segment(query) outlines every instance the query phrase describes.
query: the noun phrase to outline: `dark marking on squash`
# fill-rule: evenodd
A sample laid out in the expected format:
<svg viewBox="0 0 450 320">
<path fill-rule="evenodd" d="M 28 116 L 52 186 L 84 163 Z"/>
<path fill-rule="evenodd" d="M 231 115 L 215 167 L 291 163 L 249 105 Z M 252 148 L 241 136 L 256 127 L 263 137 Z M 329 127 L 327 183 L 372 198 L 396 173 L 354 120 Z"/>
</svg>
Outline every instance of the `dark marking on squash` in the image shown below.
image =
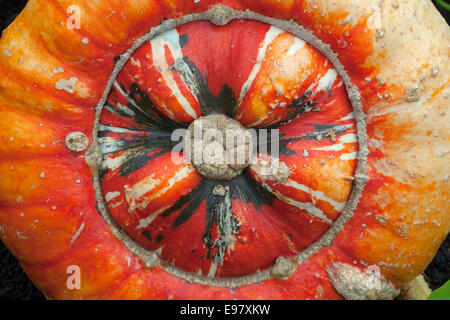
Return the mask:
<svg viewBox="0 0 450 320">
<path fill-rule="evenodd" d="M 224 197 L 210 196 L 208 199 L 206 204 L 207 210 L 206 214 L 207 226 L 203 235 L 203 241 L 207 248 L 207 258 L 212 260 L 216 263 L 223 263 L 224 257 L 228 247 L 232 245 L 234 241 L 234 236 L 238 234 L 241 226 L 241 224 L 232 212 L 232 200 L 229 190 Z M 212 229 L 215 224 L 217 228 L 218 237 L 213 240 Z"/>
<path fill-rule="evenodd" d="M 191 217 L 195 214 L 202 203 L 206 201 L 206 226 L 203 235 L 203 241 L 207 248 L 207 258 L 212 259 L 217 263 L 223 262 L 224 255 L 227 249 L 232 243 L 231 239 L 233 235 L 237 235 L 240 229 L 241 224 L 233 213 L 232 202 L 235 200 L 239 200 L 246 204 L 251 203 L 258 213 L 260 208 L 266 204 L 272 205 L 274 196 L 253 180 L 247 170 L 242 174 L 230 181 L 221 181 L 204 178 L 190 193 L 182 197 L 170 208 L 163 213 L 161 217 L 167 217 L 181 210 L 174 222 L 174 227 L 176 228 L 188 222 Z M 218 196 L 214 195 L 213 190 L 217 185 L 221 185 L 226 188 L 227 192 L 225 196 Z M 212 231 L 214 227 L 217 227 L 217 238 L 213 240 Z"/>
<path fill-rule="evenodd" d="M 311 111 L 318 104 L 314 101 L 309 99 L 311 92 L 307 92 L 300 98 L 294 99 L 291 104 L 286 107 L 286 110 L 288 110 L 288 117 L 284 120 L 277 123 L 266 126 L 260 126 L 255 128 L 268 129 L 278 129 L 285 124 L 290 122 L 300 116 Z"/>
<path fill-rule="evenodd" d="M 121 133 L 113 132 L 114 128 L 103 125 L 99 131 L 99 138 L 109 137 L 114 139 L 112 143 L 107 141 L 103 142 L 100 140 L 100 147 L 107 150 L 103 156 L 103 161 L 110 155 L 129 150 L 133 151 L 127 154 L 129 157 L 123 161 L 123 163 L 120 169 L 120 175 L 125 176 L 142 168 L 150 161 L 171 151 L 178 142 L 171 140 L 170 132 L 158 130 L 147 130 L 147 135 L 140 135 L 139 131 L 133 132 L 133 131 Z M 101 169 L 101 178 L 103 179 L 108 170 Z"/>
<path fill-rule="evenodd" d="M 147 238 L 149 241 L 152 241 L 152 237 L 151 232 L 152 231 L 146 230 L 144 231 L 143 232 L 143 236 Z"/>
<path fill-rule="evenodd" d="M 172 68 L 177 71 L 185 83 L 190 83 L 192 91 L 195 95 L 200 105 L 203 117 L 212 114 L 224 114 L 234 119 L 237 108 L 237 101 L 233 91 L 227 84 L 223 85 L 218 96 L 216 96 L 210 91 L 209 82 L 207 75 L 203 76 L 202 72 L 187 56 L 183 56 L 183 62 L 188 68 L 191 71 L 187 73 L 184 67 L 179 67 L 176 62 L 172 67 Z"/>
<path fill-rule="evenodd" d="M 188 34 L 182 34 L 179 36 L 179 40 L 180 46 L 181 48 L 185 47 L 188 43 L 189 42 L 189 38 Z"/>
<path fill-rule="evenodd" d="M 160 151 L 153 154 L 154 155 L 147 154 L 143 154 L 133 157 L 127 161 L 121 166 L 119 174 L 122 176 L 126 176 L 141 169 L 147 165 L 150 161 L 168 152 L 164 151 Z"/>
<path fill-rule="evenodd" d="M 133 149 L 140 150 L 124 162 L 120 169 L 120 175 L 125 176 L 142 168 L 152 160 L 171 151 L 178 143 L 171 140 L 171 133 L 176 129 L 187 128 L 188 124 L 175 121 L 166 116 L 157 109 L 155 105 L 144 91 L 140 90 L 137 84 L 133 83 L 129 91 L 123 86 L 120 87 L 126 94 L 129 100 L 126 109 L 116 107 L 118 104 L 116 100 L 108 101 L 105 105 L 106 110 L 125 118 L 132 120 L 143 128 L 136 128 L 134 125 L 129 128 L 120 128 L 122 132 L 124 130 L 136 131 L 136 135 L 132 132 L 118 133 L 113 131 L 115 128 L 106 123 L 102 123 L 102 128 L 99 132 L 99 138 L 113 137 L 115 142 L 103 142 L 100 139 L 100 146 L 108 150 L 108 147 L 112 147 L 111 151 L 106 152 L 103 156 L 104 161 L 108 155 Z M 103 168 L 100 173 L 101 180 L 103 180 L 108 171 Z M 148 133 L 143 135 L 139 133 Z"/>
<path fill-rule="evenodd" d="M 331 130 L 337 135 L 345 133 L 351 125 L 314 125 L 315 131 L 308 133 L 298 137 L 292 137 L 286 138 L 284 133 L 280 136 L 279 147 L 279 151 L 280 155 L 291 156 L 296 154 L 296 152 L 288 148 L 290 144 L 301 140 L 317 140 L 320 136 L 322 140 L 323 139 L 332 139 Z M 260 144 L 264 143 L 267 147 L 267 152 L 271 155 L 271 140 L 274 138 L 270 135 L 268 135 L 267 141 L 258 141 L 258 152 Z"/>
</svg>

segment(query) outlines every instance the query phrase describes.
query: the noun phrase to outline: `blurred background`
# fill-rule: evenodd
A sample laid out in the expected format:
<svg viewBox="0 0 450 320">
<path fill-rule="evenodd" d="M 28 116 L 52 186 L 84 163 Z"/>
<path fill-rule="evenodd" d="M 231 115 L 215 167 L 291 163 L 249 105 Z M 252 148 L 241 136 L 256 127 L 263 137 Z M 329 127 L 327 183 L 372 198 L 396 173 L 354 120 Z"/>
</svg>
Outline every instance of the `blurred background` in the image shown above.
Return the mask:
<svg viewBox="0 0 450 320">
<path fill-rule="evenodd" d="M 22 270 L 17 260 L 0 241 L 0 300 L 46 300 L 43 296 L 28 279 Z M 450 278 L 450 235 L 443 244 L 434 260 L 425 272 L 426 279 L 433 290 L 438 288 L 445 284 Z M 17 15 L 24 7 L 28 0 L 0 0 L 0 33 L 14 20 Z M 434 3 L 449 24 L 450 10 L 450 0 L 435 0 Z"/>
</svg>

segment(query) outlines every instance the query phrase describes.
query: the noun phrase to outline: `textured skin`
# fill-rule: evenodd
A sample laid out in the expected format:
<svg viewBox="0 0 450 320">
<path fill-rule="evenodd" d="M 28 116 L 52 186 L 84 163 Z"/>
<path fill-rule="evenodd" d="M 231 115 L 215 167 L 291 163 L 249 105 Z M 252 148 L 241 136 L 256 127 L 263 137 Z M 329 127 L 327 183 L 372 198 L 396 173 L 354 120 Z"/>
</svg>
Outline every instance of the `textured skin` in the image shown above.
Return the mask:
<svg viewBox="0 0 450 320">
<path fill-rule="evenodd" d="M 353 176 L 358 148 L 355 119 L 342 80 L 337 76 L 331 63 L 313 48 L 292 35 L 260 22 L 235 20 L 224 27 L 217 27 L 208 22 L 194 22 L 162 34 L 136 51 L 117 78 L 100 121 L 102 125 L 100 147 L 104 155 L 102 178 L 102 189 L 109 211 L 122 228 L 141 245 L 152 250 L 161 250 L 161 256 L 176 266 L 195 274 L 222 276 L 241 276 L 271 267 L 277 257 L 294 255 L 318 240 L 339 216 L 350 194 L 352 183 L 343 178 Z M 272 178 L 266 179 L 251 167 L 249 175 L 244 174 L 233 181 L 213 181 L 202 178 L 192 165 L 185 163 L 175 165 L 171 162 L 172 146 L 165 134 L 211 112 L 222 112 L 236 119 L 249 128 L 260 128 L 271 126 L 280 130 L 281 141 L 289 146 L 280 148 L 280 160 L 291 169 L 289 180 L 281 183 Z M 218 185 L 229 186 L 233 212 L 228 219 L 217 215 L 214 208 L 227 199 L 211 196 L 211 190 Z M 152 120 L 140 116 L 139 108 L 145 110 L 144 92 L 150 96 L 157 110 L 168 118 L 154 128 Z M 202 80 L 182 79 L 183 72 L 161 72 L 165 65 L 173 65 L 177 55 L 189 63 L 177 61 L 176 70 L 196 69 Z M 260 184 L 274 196 L 261 194 L 256 184 Z M 133 96 L 133 85 L 137 85 L 142 92 Z M 222 257 L 219 246 L 227 251 Z M 225 260 L 216 266 L 215 259 Z M 230 241 L 220 246 L 213 243 Z M 335 137 L 330 137 L 329 130 L 333 130 Z M 210 235 L 211 239 L 203 240 L 204 235 Z M 133 111 L 131 116 L 126 115 L 127 110 Z M 310 108 L 309 112 L 302 113 L 304 108 Z M 256 60 L 263 60 L 259 66 Z"/>
<path fill-rule="evenodd" d="M 379 7 L 368 0 L 315 1 L 235 0 L 189 2 L 185 1 L 48 1 L 32 0 L 12 25 L 4 32 L 0 44 L 0 124 L 1 132 L 0 157 L 0 235 L 2 240 L 19 259 L 30 278 L 47 296 L 57 299 L 233 299 L 341 299 L 331 284 L 326 271 L 332 262 L 350 263 L 364 269 L 366 265 L 378 264 L 386 278 L 399 287 L 424 271 L 450 229 L 448 173 L 449 161 L 448 123 L 449 69 L 449 28 L 429 1 L 398 1 L 398 10 L 385 0 Z M 269 280 L 234 290 L 187 283 L 159 268 L 146 269 L 112 233 L 97 211 L 91 172 L 82 155 L 67 150 L 63 142 L 67 134 L 79 130 L 92 139 L 94 108 L 103 92 L 117 56 L 126 51 L 134 41 L 163 20 L 203 11 L 218 3 L 240 10 L 247 9 L 279 19 L 293 19 L 313 32 L 336 52 L 353 82 L 360 90 L 367 119 L 370 154 L 368 160 L 369 180 L 355 214 L 332 244 L 303 263 L 289 280 Z M 75 3 L 82 9 L 82 30 L 70 30 L 60 24 L 67 19 L 66 8 Z M 82 289 L 73 291 L 66 288 L 67 267 L 74 264 L 80 266 L 82 273 Z M 78 78 L 73 94 L 56 88 L 59 79 Z M 256 111 L 240 111 L 244 124 L 251 124 Z M 279 244 L 278 240 L 269 229 L 265 234 L 268 243 Z M 268 256 L 258 255 L 257 242 L 248 252 L 263 260 Z M 228 275 L 246 271 L 237 263 Z M 421 96 L 410 94 L 415 87 L 420 87 Z M 89 38 L 89 45 L 82 45 L 82 38 Z M 62 66 L 65 73 L 53 73 Z M 80 228 L 82 233 L 73 241 Z"/>
</svg>

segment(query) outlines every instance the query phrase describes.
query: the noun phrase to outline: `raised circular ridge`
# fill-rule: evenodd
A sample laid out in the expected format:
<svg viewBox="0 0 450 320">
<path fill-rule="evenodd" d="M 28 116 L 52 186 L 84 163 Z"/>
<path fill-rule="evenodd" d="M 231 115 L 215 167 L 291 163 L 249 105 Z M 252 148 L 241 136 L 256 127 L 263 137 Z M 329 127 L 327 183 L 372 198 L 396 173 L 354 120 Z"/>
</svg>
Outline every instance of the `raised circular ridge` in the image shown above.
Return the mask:
<svg viewBox="0 0 450 320">
<path fill-rule="evenodd" d="M 244 19 L 255 20 L 275 26 L 304 40 L 314 47 L 331 61 L 346 86 L 349 98 L 352 104 L 357 124 L 357 133 L 359 145 L 358 162 L 355 174 L 355 181 L 351 196 L 339 218 L 319 240 L 293 259 L 296 265 L 300 264 L 323 248 L 332 244 L 333 240 L 342 229 L 347 221 L 352 217 L 358 203 L 367 180 L 366 167 L 368 152 L 365 118 L 358 90 L 352 83 L 347 73 L 336 55 L 329 46 L 324 43 L 305 28 L 293 21 L 284 21 L 271 18 L 249 11 L 236 11 L 222 5 L 219 5 L 203 13 L 189 15 L 176 19 L 164 21 L 161 25 L 154 28 L 146 35 L 136 41 L 132 48 L 120 56 L 113 71 L 103 96 L 96 108 L 96 122 L 94 128 L 94 141 L 86 157 L 87 163 L 95 169 L 94 184 L 99 210 L 115 236 L 119 238 L 132 252 L 142 258 L 148 268 L 160 266 L 172 274 L 186 281 L 214 286 L 234 288 L 264 281 L 274 276 L 272 270 L 279 269 L 279 266 L 250 275 L 234 278 L 209 278 L 192 274 L 166 263 L 156 254 L 136 244 L 117 224 L 110 215 L 107 208 L 102 194 L 98 170 L 102 159 L 99 149 L 97 134 L 101 111 L 115 79 L 121 70 L 134 52 L 149 40 L 165 31 L 190 22 L 201 20 L 206 20 L 219 25 L 223 25 L 235 19 Z M 223 18 L 227 16 L 226 23 Z"/>
</svg>

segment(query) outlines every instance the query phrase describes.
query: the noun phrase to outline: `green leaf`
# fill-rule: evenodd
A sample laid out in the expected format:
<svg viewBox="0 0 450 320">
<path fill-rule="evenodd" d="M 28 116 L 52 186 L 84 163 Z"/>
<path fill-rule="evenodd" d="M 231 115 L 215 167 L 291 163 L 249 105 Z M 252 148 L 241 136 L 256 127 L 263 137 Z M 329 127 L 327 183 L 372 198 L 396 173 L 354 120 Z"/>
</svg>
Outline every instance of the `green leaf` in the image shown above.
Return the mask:
<svg viewBox="0 0 450 320">
<path fill-rule="evenodd" d="M 428 300 L 450 300 L 450 281 L 448 281 L 444 286 L 432 292 L 430 296 L 429 295 Z"/>
<path fill-rule="evenodd" d="M 442 8 L 448 11 L 450 10 L 450 4 L 445 0 L 434 0 L 435 3 Z"/>
</svg>

